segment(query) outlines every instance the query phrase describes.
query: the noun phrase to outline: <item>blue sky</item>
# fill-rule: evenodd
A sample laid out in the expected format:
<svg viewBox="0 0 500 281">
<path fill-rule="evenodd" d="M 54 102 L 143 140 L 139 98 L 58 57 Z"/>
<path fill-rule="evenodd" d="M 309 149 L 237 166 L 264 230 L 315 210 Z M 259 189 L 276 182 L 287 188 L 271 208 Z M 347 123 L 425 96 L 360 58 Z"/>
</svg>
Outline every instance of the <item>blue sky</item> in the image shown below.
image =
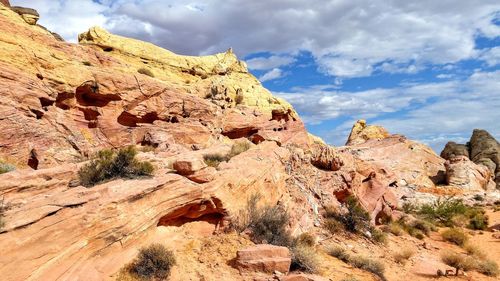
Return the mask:
<svg viewBox="0 0 500 281">
<path fill-rule="evenodd" d="M 40 23 L 71 41 L 75 41 L 78 34 L 95 25 L 103 26 L 114 33 L 149 41 L 180 54 L 199 55 L 221 52 L 231 47 L 268 89 L 292 103 L 301 115 L 309 130 L 333 145 L 343 145 L 351 126 L 358 119 L 367 119 L 369 123 L 380 124 L 393 133 L 398 133 L 431 145 L 438 153 L 447 141 L 466 142 L 474 128 L 486 129 L 500 139 L 500 0 L 423 0 L 419 1 L 321 0 L 279 0 L 257 1 L 229 0 L 105 0 L 97 1 L 41 0 L 37 1 L 11 0 L 12 4 L 36 8 L 41 14 Z"/>
</svg>

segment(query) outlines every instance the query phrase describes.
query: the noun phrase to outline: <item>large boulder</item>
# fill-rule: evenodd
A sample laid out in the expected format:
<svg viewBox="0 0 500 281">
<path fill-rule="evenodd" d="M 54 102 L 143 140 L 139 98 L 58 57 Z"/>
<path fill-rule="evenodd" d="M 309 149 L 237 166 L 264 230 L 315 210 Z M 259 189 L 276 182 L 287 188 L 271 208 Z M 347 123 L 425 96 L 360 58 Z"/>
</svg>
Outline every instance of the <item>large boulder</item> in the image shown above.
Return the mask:
<svg viewBox="0 0 500 281">
<path fill-rule="evenodd" d="M 390 135 L 384 127 L 373 125 L 367 125 L 366 120 L 358 120 L 353 126 L 350 134 L 346 143 L 346 145 L 351 145 L 362 144 L 368 140 L 375 139 L 382 139 L 387 137 Z"/>
<path fill-rule="evenodd" d="M 25 22 L 31 25 L 36 25 L 37 22 L 40 16 L 38 12 L 35 9 L 22 7 L 16 6 L 12 6 L 11 9 L 17 13 L 22 17 Z"/>
<path fill-rule="evenodd" d="M 474 191 L 481 191 L 493 188 L 495 185 L 491 171 L 485 166 L 476 164 L 468 159 L 466 156 L 459 156 L 448 159 L 445 163 L 446 171 L 446 180 L 448 185 L 459 187 L 463 189 Z"/>
<path fill-rule="evenodd" d="M 462 144 L 458 144 L 454 142 L 448 142 L 445 146 L 440 155 L 443 158 L 447 160 L 453 157 L 462 156 L 469 158 L 469 149 L 466 145 Z"/>
<path fill-rule="evenodd" d="M 265 244 L 260 244 L 244 249 L 238 251 L 235 263 L 236 268 L 242 271 L 249 271 L 258 272 L 273 273 L 276 271 L 283 273 L 287 273 L 289 271 L 291 263 L 291 257 L 289 249 L 285 247 L 283 247 Z"/>
<path fill-rule="evenodd" d="M 485 130 L 475 129 L 472 135 L 469 143 L 470 149 L 470 158 L 474 163 L 485 165 L 495 176 L 495 180 L 498 188 L 500 185 L 500 145 L 496 139 L 490 134 Z"/>
</svg>

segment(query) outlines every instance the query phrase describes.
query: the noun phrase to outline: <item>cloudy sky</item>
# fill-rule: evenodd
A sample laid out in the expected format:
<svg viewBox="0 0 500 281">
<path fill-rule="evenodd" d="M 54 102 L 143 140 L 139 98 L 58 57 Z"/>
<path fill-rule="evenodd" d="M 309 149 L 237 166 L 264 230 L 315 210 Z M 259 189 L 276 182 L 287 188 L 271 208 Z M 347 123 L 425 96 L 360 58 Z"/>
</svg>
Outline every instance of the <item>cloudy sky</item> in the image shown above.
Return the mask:
<svg viewBox="0 0 500 281">
<path fill-rule="evenodd" d="M 342 145 L 355 119 L 366 119 L 371 123 L 383 125 L 391 132 L 403 134 L 431 145 L 438 153 L 448 140 L 466 142 L 474 128 L 485 128 L 500 140 L 500 0 L 422 0 L 416 1 L 394 0 L 273 0 L 259 1 L 237 0 L 42 0 L 11 0 L 11 4 L 36 8 L 42 16 L 39 23 L 58 33 L 69 41 L 76 41 L 77 34 L 95 25 L 103 26 L 114 33 L 149 41 L 180 54 L 196 55 L 220 52 L 232 47 L 267 88 L 291 102 L 301 114 L 309 130 L 334 145 Z"/>
</svg>

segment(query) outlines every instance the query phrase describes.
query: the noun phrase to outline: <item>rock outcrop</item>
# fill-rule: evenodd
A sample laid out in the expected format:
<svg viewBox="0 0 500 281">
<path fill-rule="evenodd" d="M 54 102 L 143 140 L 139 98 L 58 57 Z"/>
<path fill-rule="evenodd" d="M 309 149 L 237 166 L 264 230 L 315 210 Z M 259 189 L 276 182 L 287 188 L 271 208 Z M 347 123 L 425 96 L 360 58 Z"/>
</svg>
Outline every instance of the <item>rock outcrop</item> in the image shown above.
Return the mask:
<svg viewBox="0 0 500 281">
<path fill-rule="evenodd" d="M 449 159 L 445 162 L 446 172 L 446 181 L 448 185 L 459 187 L 466 190 L 481 191 L 494 189 L 495 185 L 491 171 L 485 166 L 476 164 L 468 159 L 466 156 L 457 156 Z"/>
<path fill-rule="evenodd" d="M 4 5 L 5 6 L 10 7 L 10 5 L 9 0 L 0 0 L 0 3 Z"/>
<path fill-rule="evenodd" d="M 271 273 L 278 272 L 286 274 L 289 271 L 291 263 L 291 255 L 289 249 L 285 247 L 264 244 L 254 246 L 237 251 L 237 256 L 235 262 L 235 266 L 241 271 L 251 271 Z"/>
<path fill-rule="evenodd" d="M 38 12 L 34 9 L 16 6 L 12 6 L 11 9 L 22 17 L 25 22 L 31 25 L 36 25 L 37 21 L 38 21 L 40 16 Z"/>
<path fill-rule="evenodd" d="M 383 127 L 374 125 L 367 125 L 365 120 L 358 120 L 353 126 L 350 134 L 346 143 L 346 145 L 356 145 L 364 143 L 368 140 L 375 139 L 383 139 L 391 135 Z"/>
<path fill-rule="evenodd" d="M 441 154 L 442 157 L 446 159 L 450 159 L 456 156 L 463 155 L 465 156 L 475 163 L 487 167 L 491 173 L 494 180 L 495 180 L 497 188 L 500 188 L 500 145 L 494 137 L 485 130 L 475 129 L 471 137 L 469 142 L 465 145 L 452 142 L 448 142 Z"/>
</svg>

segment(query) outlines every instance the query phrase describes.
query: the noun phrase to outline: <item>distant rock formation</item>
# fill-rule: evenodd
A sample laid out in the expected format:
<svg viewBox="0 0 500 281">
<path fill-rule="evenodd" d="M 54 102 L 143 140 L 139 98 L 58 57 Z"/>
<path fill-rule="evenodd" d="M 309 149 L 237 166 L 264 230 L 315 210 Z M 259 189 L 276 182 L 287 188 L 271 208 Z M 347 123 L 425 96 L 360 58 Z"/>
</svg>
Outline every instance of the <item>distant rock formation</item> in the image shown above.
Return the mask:
<svg viewBox="0 0 500 281">
<path fill-rule="evenodd" d="M 466 144 L 457 144 L 453 142 L 448 142 L 441 153 L 441 157 L 448 160 L 452 160 L 454 157 L 461 156 L 465 156 L 475 163 L 487 167 L 496 183 L 496 187 L 500 189 L 500 145 L 494 137 L 485 130 L 475 129 L 468 143 Z"/>
<path fill-rule="evenodd" d="M 355 145 L 364 143 L 368 140 L 375 139 L 382 139 L 387 137 L 390 135 L 384 127 L 373 125 L 367 125 L 365 120 L 358 120 L 353 126 L 350 134 L 346 143 L 346 145 Z"/>
</svg>

